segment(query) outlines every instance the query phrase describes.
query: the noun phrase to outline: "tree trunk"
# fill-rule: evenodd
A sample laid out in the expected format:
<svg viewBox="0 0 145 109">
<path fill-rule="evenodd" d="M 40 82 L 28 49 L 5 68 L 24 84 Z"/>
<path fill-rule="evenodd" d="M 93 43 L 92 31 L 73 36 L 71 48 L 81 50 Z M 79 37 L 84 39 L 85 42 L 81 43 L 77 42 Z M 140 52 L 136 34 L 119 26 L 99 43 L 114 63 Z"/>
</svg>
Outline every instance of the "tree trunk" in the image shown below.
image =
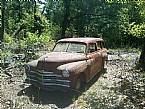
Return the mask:
<svg viewBox="0 0 145 109">
<path fill-rule="evenodd" d="M 145 38 L 143 39 L 144 41 L 143 40 L 144 43 L 141 53 L 139 61 L 140 68 L 142 68 L 142 70 L 145 70 Z"/>
<path fill-rule="evenodd" d="M 34 23 L 36 20 L 36 0 L 32 1 L 34 2 Z"/>
<path fill-rule="evenodd" d="M 19 17 L 18 21 L 19 23 L 22 17 L 21 12 L 21 2 L 18 0 L 18 5 L 19 3 L 18 8 L 18 19 Z"/>
<path fill-rule="evenodd" d="M 4 19 L 5 15 L 5 0 L 1 0 L 1 22 L 0 35 L 0 41 L 3 42 L 4 34 L 4 23 L 5 17 Z"/>
<path fill-rule="evenodd" d="M 65 33 L 66 29 L 69 27 L 69 23 L 70 9 L 70 5 L 71 1 L 69 0 L 64 0 L 64 17 L 62 25 L 61 33 L 61 37 L 59 38 L 64 38 L 65 37 Z"/>
</svg>

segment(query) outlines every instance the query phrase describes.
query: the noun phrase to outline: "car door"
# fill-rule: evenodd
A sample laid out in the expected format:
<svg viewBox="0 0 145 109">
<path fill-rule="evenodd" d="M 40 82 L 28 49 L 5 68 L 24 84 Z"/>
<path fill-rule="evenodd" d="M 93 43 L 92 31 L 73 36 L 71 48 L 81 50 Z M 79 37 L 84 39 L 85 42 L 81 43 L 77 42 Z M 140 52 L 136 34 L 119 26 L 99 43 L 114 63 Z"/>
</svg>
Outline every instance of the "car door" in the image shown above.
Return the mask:
<svg viewBox="0 0 145 109">
<path fill-rule="evenodd" d="M 108 57 L 107 56 L 107 50 L 104 46 L 104 42 L 102 41 L 98 41 L 97 44 L 97 51 L 100 52 L 102 57 L 101 56 L 102 60 L 102 61 L 100 65 L 101 65 L 100 68 L 100 69 L 104 67 L 105 61 L 105 59 L 106 61 Z"/>
<path fill-rule="evenodd" d="M 90 61 L 91 59 L 90 73 L 89 78 L 90 76 L 90 79 L 96 75 L 96 73 L 100 71 L 100 63 L 102 60 L 101 59 L 101 55 L 100 51 L 97 50 L 97 48 L 96 43 L 90 43 L 89 45 L 88 52 L 88 56 Z"/>
</svg>

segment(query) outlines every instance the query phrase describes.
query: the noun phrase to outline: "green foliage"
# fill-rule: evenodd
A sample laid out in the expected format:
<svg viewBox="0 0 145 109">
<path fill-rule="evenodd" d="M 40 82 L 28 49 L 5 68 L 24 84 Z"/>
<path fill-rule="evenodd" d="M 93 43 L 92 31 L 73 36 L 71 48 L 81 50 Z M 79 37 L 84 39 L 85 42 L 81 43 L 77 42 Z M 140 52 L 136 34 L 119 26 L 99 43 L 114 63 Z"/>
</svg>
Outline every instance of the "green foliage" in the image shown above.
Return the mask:
<svg viewBox="0 0 145 109">
<path fill-rule="evenodd" d="M 11 56 L 12 56 L 12 52 L 10 50 L 6 51 L 7 50 L 3 51 L 0 51 L 0 59 L 3 60 L 3 59 L 8 57 Z"/>
<path fill-rule="evenodd" d="M 31 46 L 38 43 L 39 42 L 38 39 L 39 39 L 38 36 L 37 36 L 33 33 L 28 33 L 27 32 L 28 36 L 25 40 L 26 41 L 26 45 Z"/>
<path fill-rule="evenodd" d="M 66 31 L 66 36 L 69 37 L 75 36 L 90 37 L 98 37 L 102 36 L 107 42 L 108 46 L 127 46 L 127 45 L 131 46 L 134 44 L 134 46 L 138 45 L 140 41 L 138 43 L 137 39 L 141 37 L 144 37 L 144 31 L 145 11 L 145 5 L 143 1 L 120 1 L 116 0 L 100 1 L 91 0 L 89 1 L 86 0 L 82 1 L 71 1 L 69 21 L 69 26 L 67 30 Z M 55 1 L 48 1 L 46 4 L 46 14 L 48 19 L 58 26 L 61 27 L 62 19 L 64 17 L 63 12 L 63 0 Z M 134 40 L 137 44 L 133 43 Z M 131 36 L 135 36 L 136 37 L 131 37 Z"/>
<path fill-rule="evenodd" d="M 10 34 L 5 33 L 4 42 L 10 45 L 14 43 L 14 38 L 9 35 Z"/>
<path fill-rule="evenodd" d="M 135 39 L 144 37 L 145 13 L 145 4 L 142 0 L 137 2 L 133 1 L 125 1 L 111 0 L 103 1 L 89 0 L 78 1 L 80 0 L 70 1 L 70 6 L 69 10 L 70 14 L 68 17 L 68 26 L 66 30 L 66 36 L 69 37 L 77 36 L 86 37 L 98 37 L 102 36 L 107 42 L 108 46 L 114 46 L 118 45 L 119 46 L 124 45 L 124 46 L 133 44 L 132 41 L 136 40 L 137 46 L 139 42 Z M 5 25 L 5 32 L 18 40 L 22 40 L 26 38 L 28 32 L 33 33 L 37 36 L 38 35 L 42 40 L 42 36 L 48 36 L 54 39 L 59 39 L 61 31 L 64 17 L 64 13 L 65 9 L 64 8 L 65 0 L 51 1 L 53 0 L 44 0 L 46 1 L 43 5 L 42 9 L 40 11 L 40 5 L 42 4 L 37 3 L 35 8 L 34 1 L 20 1 L 15 0 L 6 2 Z M 134 35 L 136 37 L 130 37 Z"/>
<path fill-rule="evenodd" d="M 32 33 L 28 32 L 27 34 L 28 36 L 27 37 L 22 39 L 21 41 L 20 39 L 20 46 L 22 49 L 27 47 L 28 48 L 33 48 L 35 46 L 48 45 L 46 44 L 52 41 L 52 40 L 50 36 L 47 35 L 49 34 L 44 33 L 40 35 L 40 36 L 35 33 Z"/>
<path fill-rule="evenodd" d="M 40 43 L 44 43 L 45 44 L 51 41 L 52 39 L 47 35 L 49 34 L 44 33 L 40 35 L 39 40 Z"/>
<path fill-rule="evenodd" d="M 142 38 L 145 37 L 145 23 L 139 24 L 135 24 L 135 22 L 133 22 L 133 23 L 129 25 L 128 31 L 130 35 Z"/>
</svg>

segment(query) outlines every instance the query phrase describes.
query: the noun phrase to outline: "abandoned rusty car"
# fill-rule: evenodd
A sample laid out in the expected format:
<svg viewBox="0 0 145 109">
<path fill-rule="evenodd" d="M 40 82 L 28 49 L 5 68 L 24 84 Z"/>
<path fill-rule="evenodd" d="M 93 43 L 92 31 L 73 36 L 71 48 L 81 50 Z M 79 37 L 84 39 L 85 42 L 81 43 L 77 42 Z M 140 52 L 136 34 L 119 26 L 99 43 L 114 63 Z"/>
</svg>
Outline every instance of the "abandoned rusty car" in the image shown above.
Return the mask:
<svg viewBox="0 0 145 109">
<path fill-rule="evenodd" d="M 52 52 L 46 54 L 42 56 L 38 59 L 27 63 L 25 70 L 26 70 L 26 77 L 27 75 L 26 81 L 35 86 L 43 88 L 54 88 L 52 87 L 59 88 L 60 88 L 80 89 L 82 83 L 86 83 L 90 81 L 94 76 L 104 68 L 105 59 L 107 58 L 107 50 L 104 46 L 104 40 L 101 38 L 65 38 L 67 39 L 62 39 L 57 42 L 52 51 Z"/>
</svg>

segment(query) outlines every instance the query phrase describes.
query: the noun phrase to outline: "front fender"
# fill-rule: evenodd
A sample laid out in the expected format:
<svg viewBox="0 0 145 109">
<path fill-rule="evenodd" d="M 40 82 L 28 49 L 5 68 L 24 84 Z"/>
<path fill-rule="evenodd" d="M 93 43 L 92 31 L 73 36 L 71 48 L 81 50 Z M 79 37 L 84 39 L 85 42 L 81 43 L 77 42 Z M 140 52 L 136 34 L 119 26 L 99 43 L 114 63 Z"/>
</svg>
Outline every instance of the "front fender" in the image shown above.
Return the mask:
<svg viewBox="0 0 145 109">
<path fill-rule="evenodd" d="M 57 70 L 63 70 L 67 69 L 69 72 L 76 74 L 78 74 L 85 71 L 87 68 L 87 61 L 86 60 L 84 61 L 73 62 L 61 65 L 57 67 Z"/>
</svg>

